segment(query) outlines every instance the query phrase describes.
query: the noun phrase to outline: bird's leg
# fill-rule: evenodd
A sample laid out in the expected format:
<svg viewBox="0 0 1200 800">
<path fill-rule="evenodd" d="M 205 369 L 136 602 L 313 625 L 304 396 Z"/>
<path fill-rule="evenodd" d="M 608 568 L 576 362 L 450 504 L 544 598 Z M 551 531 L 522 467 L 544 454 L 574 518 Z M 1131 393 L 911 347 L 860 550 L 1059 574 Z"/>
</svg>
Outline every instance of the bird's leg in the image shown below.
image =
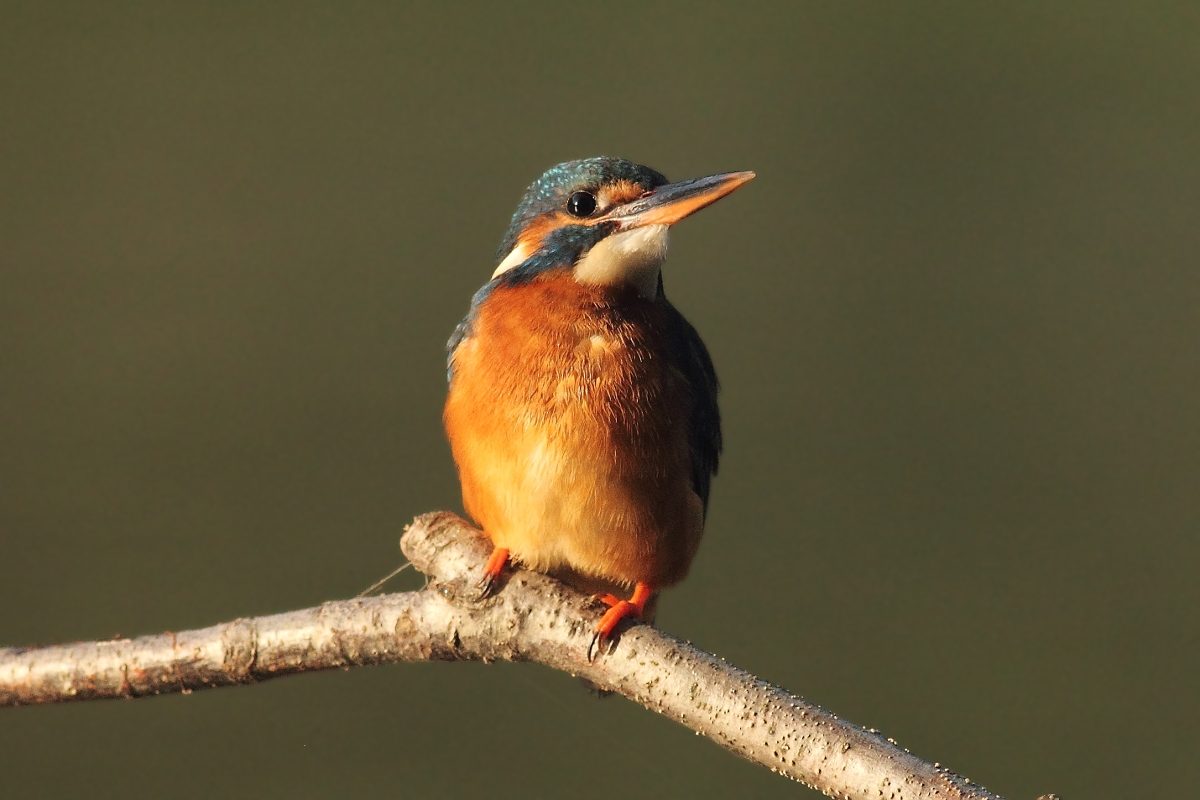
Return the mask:
<svg viewBox="0 0 1200 800">
<path fill-rule="evenodd" d="M 481 590 L 480 599 L 489 596 L 497 584 L 500 575 L 508 562 L 509 550 L 505 548 L 495 547 L 484 568 L 482 576 L 476 586 Z"/>
<path fill-rule="evenodd" d="M 589 661 L 592 648 L 598 643 L 603 647 L 621 620 L 632 616 L 641 617 L 647 603 L 654 594 L 654 589 L 649 583 L 637 582 L 630 600 L 622 600 L 610 594 L 599 595 L 598 599 L 610 606 L 609 610 L 605 613 L 596 626 L 592 644 L 589 648 Z"/>
</svg>

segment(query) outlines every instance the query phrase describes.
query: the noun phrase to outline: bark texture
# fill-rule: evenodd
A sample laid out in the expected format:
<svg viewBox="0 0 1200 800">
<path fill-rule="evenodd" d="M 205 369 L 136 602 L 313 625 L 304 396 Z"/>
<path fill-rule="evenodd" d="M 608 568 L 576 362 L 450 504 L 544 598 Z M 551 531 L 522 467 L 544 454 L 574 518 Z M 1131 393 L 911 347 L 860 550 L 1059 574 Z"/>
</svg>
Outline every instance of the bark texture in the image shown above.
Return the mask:
<svg viewBox="0 0 1200 800">
<path fill-rule="evenodd" d="M 509 575 L 494 596 L 480 601 L 475 585 L 492 546 L 484 536 L 454 514 L 439 512 L 420 516 L 401 538 L 403 552 L 431 581 L 422 591 L 327 603 L 319 607 L 257 618 L 246 618 L 202 629 L 128 639 L 0 650 L 0 706 L 136 697 L 248 683 L 300 672 L 373 664 L 429 660 L 536 661 L 583 678 L 670 717 L 736 753 L 836 798 L 995 798 L 999 797 L 939 766 L 918 759 L 877 732 L 866 730 L 652 627 L 640 624 L 623 629 L 610 652 L 587 660 L 594 625 L 603 609 L 596 601 L 544 575 L 522 570 Z"/>
</svg>

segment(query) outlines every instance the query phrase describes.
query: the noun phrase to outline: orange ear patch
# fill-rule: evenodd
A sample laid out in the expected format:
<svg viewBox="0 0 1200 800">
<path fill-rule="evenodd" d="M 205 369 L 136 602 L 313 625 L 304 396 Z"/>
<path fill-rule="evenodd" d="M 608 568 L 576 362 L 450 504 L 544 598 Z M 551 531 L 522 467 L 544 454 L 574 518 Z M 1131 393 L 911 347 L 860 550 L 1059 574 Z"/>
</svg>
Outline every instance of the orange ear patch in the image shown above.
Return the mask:
<svg viewBox="0 0 1200 800">
<path fill-rule="evenodd" d="M 563 224 L 559 213 L 550 213 L 533 218 L 519 236 L 519 246 L 523 246 L 529 253 L 533 253 L 540 248 L 545 237 Z"/>
</svg>

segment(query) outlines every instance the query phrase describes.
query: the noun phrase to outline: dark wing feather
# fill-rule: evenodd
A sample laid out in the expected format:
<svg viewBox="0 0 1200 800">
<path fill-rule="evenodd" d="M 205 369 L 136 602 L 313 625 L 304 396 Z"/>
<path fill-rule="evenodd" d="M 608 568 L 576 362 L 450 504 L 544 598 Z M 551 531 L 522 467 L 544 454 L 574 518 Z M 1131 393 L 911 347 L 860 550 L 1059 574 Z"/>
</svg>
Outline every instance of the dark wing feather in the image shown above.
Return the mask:
<svg viewBox="0 0 1200 800">
<path fill-rule="evenodd" d="M 697 331 L 662 294 L 661 283 L 659 296 L 666 307 L 668 324 L 672 340 L 670 350 L 675 360 L 675 365 L 684 375 L 692 390 L 693 404 L 689 425 L 693 486 L 702 500 L 706 515 L 712 478 L 717 472 L 722 446 L 721 422 L 717 399 L 719 384 L 711 358 Z"/>
</svg>

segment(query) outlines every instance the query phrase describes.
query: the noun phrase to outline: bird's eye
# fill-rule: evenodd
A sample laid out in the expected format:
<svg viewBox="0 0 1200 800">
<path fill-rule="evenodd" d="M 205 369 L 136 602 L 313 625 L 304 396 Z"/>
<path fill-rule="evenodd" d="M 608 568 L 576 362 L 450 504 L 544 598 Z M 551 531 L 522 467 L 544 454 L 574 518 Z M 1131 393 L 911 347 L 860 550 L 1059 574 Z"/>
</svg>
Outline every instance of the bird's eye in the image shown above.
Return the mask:
<svg viewBox="0 0 1200 800">
<path fill-rule="evenodd" d="M 573 216 L 582 218 L 588 216 L 595 211 L 597 204 L 596 198 L 588 192 L 584 191 L 577 191 L 570 196 L 567 201 L 567 211 Z"/>
</svg>

